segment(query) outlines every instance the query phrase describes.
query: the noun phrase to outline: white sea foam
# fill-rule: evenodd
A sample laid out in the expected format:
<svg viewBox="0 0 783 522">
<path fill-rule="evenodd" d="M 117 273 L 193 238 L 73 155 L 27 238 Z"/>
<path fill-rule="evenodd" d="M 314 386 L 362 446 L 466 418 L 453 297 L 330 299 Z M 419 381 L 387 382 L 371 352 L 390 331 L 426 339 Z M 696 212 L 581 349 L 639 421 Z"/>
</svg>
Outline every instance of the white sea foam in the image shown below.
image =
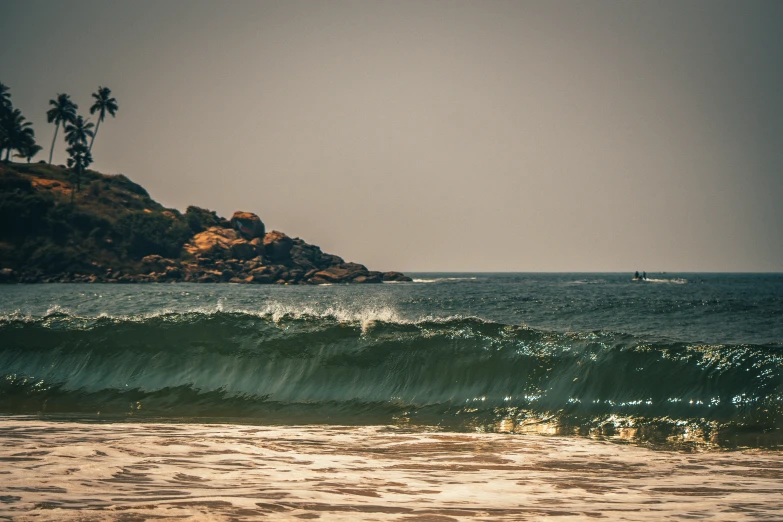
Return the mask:
<svg viewBox="0 0 783 522">
<path fill-rule="evenodd" d="M 578 280 L 572 281 L 566 284 L 575 285 L 596 284 L 602 284 L 606 282 L 604 279 L 586 280 L 582 279 L 584 280 Z"/>
<path fill-rule="evenodd" d="M 103 312 L 93 315 L 81 315 L 58 305 L 51 305 L 43 317 L 16 311 L 0 316 L 0 322 L 34 322 L 65 316 L 74 329 L 89 329 L 95 326 L 96 321 L 106 320 L 119 323 L 126 322 L 140 323 L 156 319 L 166 322 L 177 322 L 187 315 L 211 316 L 225 313 L 251 316 L 270 320 L 281 325 L 290 320 L 330 320 L 345 324 L 359 325 L 363 333 L 367 333 L 375 323 L 406 325 L 416 325 L 424 323 L 432 323 L 439 324 L 465 320 L 475 320 L 490 323 L 494 322 L 474 315 L 453 314 L 448 316 L 421 315 L 416 317 L 405 317 L 399 313 L 397 309 L 384 303 L 360 305 L 356 307 L 348 307 L 336 305 L 323 305 L 319 303 L 299 303 L 267 302 L 259 308 L 232 308 L 222 300 L 211 307 L 195 307 L 182 311 L 167 307 L 136 314 L 110 314 Z"/>
<path fill-rule="evenodd" d="M 235 310 L 235 312 L 253 314 L 259 317 L 272 319 L 276 323 L 289 319 L 331 319 L 343 323 L 349 323 L 360 324 L 364 333 L 374 322 L 401 323 L 406 322 L 393 307 L 385 305 L 366 306 L 356 309 L 352 309 L 336 306 L 320 306 L 316 304 L 300 304 L 294 305 L 275 302 L 264 304 L 261 309 L 256 311 L 242 310 Z"/>
<path fill-rule="evenodd" d="M 414 278 L 413 281 L 415 283 L 434 283 L 448 281 L 476 280 L 476 277 L 443 277 L 445 278 L 420 279 Z"/>
<path fill-rule="evenodd" d="M 72 316 L 73 314 L 69 308 L 63 307 L 58 304 L 50 305 L 45 314 L 45 316 L 59 315 L 63 315 Z"/>
<path fill-rule="evenodd" d="M 49 520 L 180 518 L 213 519 L 251 518 L 344 520 L 355 519 L 399 520 L 400 512 L 411 517 L 485 517 L 488 512 L 496 519 L 560 518 L 583 519 L 597 516 L 610 519 L 641 520 L 679 519 L 685 512 L 692 517 L 726 520 L 777 519 L 783 508 L 778 477 L 783 461 L 781 453 L 752 451 L 680 453 L 586 439 L 549 436 L 509 436 L 522 427 L 505 418 L 496 425 L 497 433 L 434 433 L 409 428 L 402 430 L 381 426 L 327 426 L 311 425 L 272 427 L 223 424 L 99 423 L 48 422 L 30 418 L 5 418 L 0 425 L 0 456 L 4 461 L 3 487 L 10 492 L 0 504 L 0 518 Z M 537 432 L 553 436 L 544 423 Z M 627 438 L 620 430 L 618 440 Z"/>
<path fill-rule="evenodd" d="M 673 284 L 686 284 L 687 280 L 683 278 L 661 279 L 648 278 L 643 281 L 654 283 Z"/>
</svg>

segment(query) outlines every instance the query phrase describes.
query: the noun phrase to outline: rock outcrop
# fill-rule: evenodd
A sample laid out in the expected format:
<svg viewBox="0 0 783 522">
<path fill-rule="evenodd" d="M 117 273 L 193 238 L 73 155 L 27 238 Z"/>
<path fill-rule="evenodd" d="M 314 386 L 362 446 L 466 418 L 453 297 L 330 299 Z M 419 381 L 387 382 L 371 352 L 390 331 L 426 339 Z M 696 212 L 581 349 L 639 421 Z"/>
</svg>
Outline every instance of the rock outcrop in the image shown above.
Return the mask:
<svg viewBox="0 0 783 522">
<path fill-rule="evenodd" d="M 280 262 L 285 262 L 291 260 L 291 250 L 293 246 L 293 240 L 282 232 L 274 231 L 266 234 L 263 238 L 264 253 L 267 258 L 273 261 Z"/>
<path fill-rule="evenodd" d="M 236 211 L 231 218 L 231 225 L 244 239 L 251 240 L 255 238 L 263 238 L 265 234 L 265 226 L 258 216 L 250 212 Z"/>
<path fill-rule="evenodd" d="M 233 229 L 214 226 L 202 232 L 195 235 L 183 248 L 187 253 L 193 256 L 205 255 L 211 257 L 231 257 L 232 246 L 240 241 L 245 241 L 240 239 L 238 233 Z"/>
<path fill-rule="evenodd" d="M 184 214 L 155 202 L 143 188 L 122 175 L 107 176 L 90 170 L 83 173 L 84 183 L 89 189 L 70 193 L 72 173 L 60 167 L 44 164 L 25 165 L 2 163 L 0 169 L 0 214 L 0 283 L 79 282 L 139 283 L 146 282 L 226 282 L 244 284 L 313 284 L 374 283 L 411 280 L 398 272 L 375 272 L 360 264 L 347 262 L 341 257 L 323 252 L 319 247 L 277 231 L 268 232 L 259 216 L 250 212 L 235 212 L 230 221 L 207 209 L 189 205 Z"/>
<path fill-rule="evenodd" d="M 183 281 L 204 282 L 228 282 L 244 284 L 303 284 L 378 283 L 386 281 L 411 281 L 399 272 L 372 272 L 362 264 L 346 262 L 338 256 L 323 253 L 319 247 L 309 244 L 298 238 L 291 238 L 280 231 L 272 231 L 249 241 L 240 236 L 245 235 L 232 228 L 211 227 L 195 235 L 183 248 L 184 255 L 192 257 L 195 262 L 183 263 L 181 277 Z M 164 265 L 170 266 L 170 260 L 159 259 L 161 256 L 147 256 L 142 262 L 159 270 Z M 159 271 L 149 276 L 156 280 L 170 280 L 174 276 L 168 268 L 163 273 Z"/>
<path fill-rule="evenodd" d="M 384 281 L 411 281 L 399 272 L 382 273 L 370 271 L 363 265 L 355 263 L 346 263 L 341 257 L 323 253 L 319 247 L 309 244 L 298 238 L 291 238 L 280 231 L 272 231 L 248 241 L 233 229 L 212 227 L 194 236 L 183 248 L 185 255 L 193 258 L 193 262 L 182 263 L 181 280 L 196 282 L 228 282 L 242 284 L 303 284 L 380 283 Z M 171 260 L 162 260 L 157 256 L 149 256 L 143 260 L 145 264 L 159 268 Z M 149 275 L 154 280 L 170 280 L 174 275 L 168 270 Z"/>
</svg>

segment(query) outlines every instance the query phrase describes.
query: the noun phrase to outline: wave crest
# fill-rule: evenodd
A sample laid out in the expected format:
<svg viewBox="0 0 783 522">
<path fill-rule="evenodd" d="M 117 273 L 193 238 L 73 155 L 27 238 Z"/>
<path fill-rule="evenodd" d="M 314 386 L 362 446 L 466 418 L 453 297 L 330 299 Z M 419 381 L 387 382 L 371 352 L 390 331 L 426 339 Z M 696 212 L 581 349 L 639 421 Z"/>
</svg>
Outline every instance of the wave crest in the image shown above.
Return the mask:
<svg viewBox="0 0 783 522">
<path fill-rule="evenodd" d="M 635 419 L 633 423 L 695 423 L 701 426 L 749 426 L 762 431 L 781 427 L 783 416 L 783 357 L 778 346 L 651 343 L 627 334 L 601 331 L 564 334 L 466 317 L 402 319 L 393 309 L 380 306 L 357 311 L 272 305 L 254 312 L 199 311 L 131 317 L 78 317 L 57 309 L 41 318 L 6 316 L 0 322 L 2 383 L 0 387 L 0 413 L 69 413 L 177 417 L 204 416 L 255 419 L 279 418 L 287 422 L 314 420 L 389 423 L 398 419 L 468 429 L 492 425 L 500 415 L 522 424 L 551 417 L 565 424 L 604 425 L 610 418 Z"/>
</svg>

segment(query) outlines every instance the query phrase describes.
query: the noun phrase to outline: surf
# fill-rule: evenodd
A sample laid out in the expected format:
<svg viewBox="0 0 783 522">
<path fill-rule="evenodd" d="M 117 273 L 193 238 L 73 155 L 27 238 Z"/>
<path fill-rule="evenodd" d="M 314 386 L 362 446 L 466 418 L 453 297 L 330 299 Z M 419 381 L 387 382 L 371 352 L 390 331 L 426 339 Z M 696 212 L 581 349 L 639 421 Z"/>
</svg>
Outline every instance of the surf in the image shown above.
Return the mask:
<svg viewBox="0 0 783 522">
<path fill-rule="evenodd" d="M 249 422 L 382 424 L 408 423 L 460 430 L 497 430 L 501 419 L 515 426 L 539 425 L 543 422 L 574 430 L 652 426 L 679 429 L 779 432 L 783 424 L 783 358 L 777 345 L 715 345 L 681 342 L 649 342 L 629 334 L 605 331 L 561 333 L 461 316 L 403 320 L 387 309 L 358 312 L 282 309 L 278 307 L 254 313 L 216 310 L 115 317 L 81 317 L 58 311 L 39 318 L 10 315 L 0 319 L 0 378 L 0 414 L 78 415 L 98 418 L 227 418 Z"/>
</svg>

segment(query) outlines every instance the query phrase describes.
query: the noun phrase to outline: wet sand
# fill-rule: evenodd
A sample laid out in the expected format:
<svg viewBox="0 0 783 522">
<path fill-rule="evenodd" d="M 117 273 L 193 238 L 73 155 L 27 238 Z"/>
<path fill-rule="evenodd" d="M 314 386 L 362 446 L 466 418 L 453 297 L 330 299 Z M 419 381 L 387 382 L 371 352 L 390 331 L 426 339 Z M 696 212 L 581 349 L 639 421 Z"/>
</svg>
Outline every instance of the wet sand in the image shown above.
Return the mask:
<svg viewBox="0 0 783 522">
<path fill-rule="evenodd" d="M 17 520 L 112 520 L 181 519 L 202 520 L 416 520 L 420 521 L 473 520 L 513 520 L 606 518 L 613 520 L 707 519 L 712 520 L 783 520 L 783 451 L 694 452 L 656 451 L 640 447 L 579 438 L 486 434 L 422 433 L 378 427 L 342 427 L 326 426 L 270 427 L 227 425 L 127 423 L 87 424 L 6 418 L 0 421 L 0 516 Z"/>
</svg>

